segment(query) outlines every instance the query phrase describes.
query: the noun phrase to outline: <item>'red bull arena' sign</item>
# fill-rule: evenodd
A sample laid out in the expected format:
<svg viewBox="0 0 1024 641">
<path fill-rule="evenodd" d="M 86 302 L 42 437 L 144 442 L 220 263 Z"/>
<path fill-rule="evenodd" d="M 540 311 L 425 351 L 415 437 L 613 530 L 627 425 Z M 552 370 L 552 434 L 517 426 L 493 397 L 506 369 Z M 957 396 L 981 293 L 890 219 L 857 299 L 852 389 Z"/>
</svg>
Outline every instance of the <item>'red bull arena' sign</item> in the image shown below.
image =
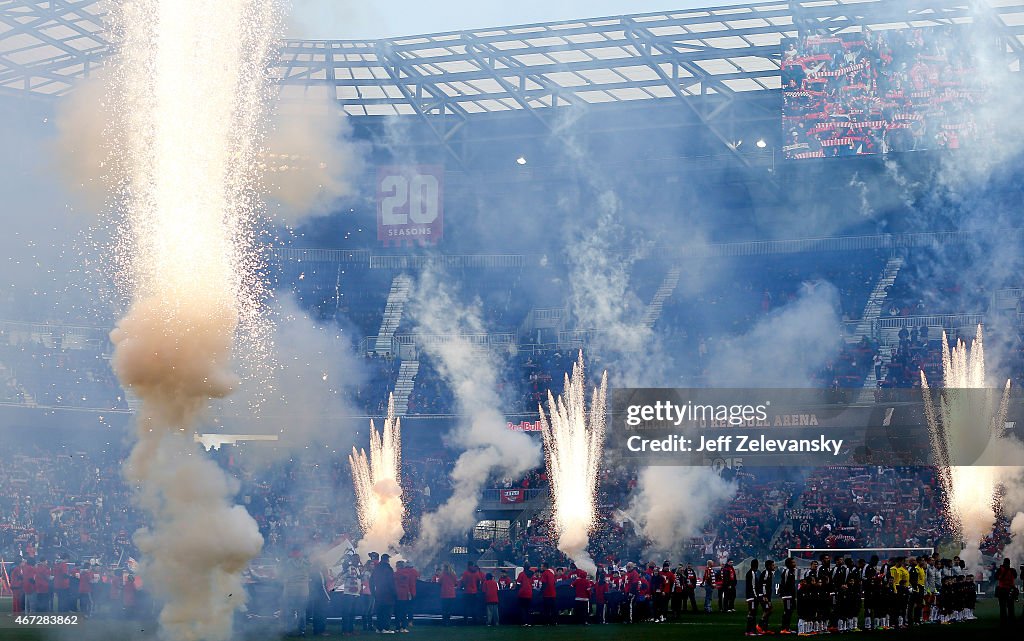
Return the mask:
<svg viewBox="0 0 1024 641">
<path fill-rule="evenodd" d="M 517 423 L 507 422 L 506 426 L 507 430 L 525 432 L 538 432 L 542 431 L 541 425 L 540 421 L 531 422 L 529 421 L 524 421 Z"/>
<path fill-rule="evenodd" d="M 384 246 L 408 244 L 436 244 L 443 237 L 443 167 L 438 165 L 408 165 L 404 166 L 382 166 L 377 171 L 377 230 L 378 240 L 383 242 Z"/>
</svg>

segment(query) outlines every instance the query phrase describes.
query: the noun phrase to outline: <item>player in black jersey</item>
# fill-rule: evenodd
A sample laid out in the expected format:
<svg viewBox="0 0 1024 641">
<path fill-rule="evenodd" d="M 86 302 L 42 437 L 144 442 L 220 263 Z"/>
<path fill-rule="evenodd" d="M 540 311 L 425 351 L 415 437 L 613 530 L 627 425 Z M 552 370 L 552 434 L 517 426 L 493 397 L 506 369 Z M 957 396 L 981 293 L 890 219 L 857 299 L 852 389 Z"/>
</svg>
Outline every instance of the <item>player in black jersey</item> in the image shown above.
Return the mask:
<svg viewBox="0 0 1024 641">
<path fill-rule="evenodd" d="M 757 634 L 766 634 L 769 626 L 769 621 L 773 608 L 772 600 L 774 584 L 775 565 L 773 560 L 765 560 L 765 567 L 758 576 L 756 586 L 757 596 L 760 601 L 763 611 L 760 624 L 756 628 Z"/>
<path fill-rule="evenodd" d="M 882 580 L 878 566 L 879 559 L 877 555 L 872 555 L 869 562 L 864 568 L 862 575 L 865 620 L 864 621 L 864 630 L 872 630 L 880 627 L 880 596 Z"/>
<path fill-rule="evenodd" d="M 790 627 L 793 611 L 796 606 L 797 591 L 796 570 L 796 564 L 794 558 L 790 557 L 784 561 L 784 566 L 780 574 L 779 595 L 782 601 L 783 611 L 780 634 L 792 634 Z"/>
<path fill-rule="evenodd" d="M 746 636 L 756 636 L 756 619 L 759 603 L 757 596 L 757 585 L 759 562 L 757 559 L 752 559 L 748 570 L 745 575 L 745 601 L 747 608 Z"/>
</svg>

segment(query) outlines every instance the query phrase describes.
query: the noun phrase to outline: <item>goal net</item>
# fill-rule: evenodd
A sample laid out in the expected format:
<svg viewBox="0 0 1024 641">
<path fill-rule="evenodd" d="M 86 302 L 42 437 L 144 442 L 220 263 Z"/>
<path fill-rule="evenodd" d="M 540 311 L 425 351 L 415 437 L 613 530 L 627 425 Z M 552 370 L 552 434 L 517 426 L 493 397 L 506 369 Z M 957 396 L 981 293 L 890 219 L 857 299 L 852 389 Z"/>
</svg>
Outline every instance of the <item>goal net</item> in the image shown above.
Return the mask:
<svg viewBox="0 0 1024 641">
<path fill-rule="evenodd" d="M 909 547 L 907 548 L 845 548 L 841 549 L 829 548 L 804 548 L 787 550 L 788 555 L 794 558 L 800 575 L 809 568 L 812 561 L 820 561 L 822 554 L 828 554 L 834 563 L 836 557 L 840 555 L 844 558 L 852 557 L 855 563 L 861 558 L 868 562 L 873 555 L 878 555 L 880 563 L 884 563 L 886 560 L 901 557 L 931 556 L 934 552 L 934 547 Z"/>
</svg>

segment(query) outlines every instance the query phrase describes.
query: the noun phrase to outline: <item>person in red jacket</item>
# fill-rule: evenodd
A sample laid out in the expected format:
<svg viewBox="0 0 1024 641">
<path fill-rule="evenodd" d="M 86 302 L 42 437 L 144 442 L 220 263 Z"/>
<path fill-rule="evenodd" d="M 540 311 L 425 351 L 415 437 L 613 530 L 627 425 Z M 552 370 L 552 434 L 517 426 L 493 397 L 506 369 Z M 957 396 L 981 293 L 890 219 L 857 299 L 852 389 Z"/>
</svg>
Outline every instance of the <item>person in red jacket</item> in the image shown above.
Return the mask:
<svg viewBox="0 0 1024 641">
<path fill-rule="evenodd" d="M 557 596 L 555 575 L 548 562 L 543 562 L 541 568 L 542 615 L 542 619 L 546 625 L 557 625 L 557 609 L 556 598 Z"/>
<path fill-rule="evenodd" d="M 397 594 L 396 601 L 396 620 L 399 630 L 408 630 L 408 625 L 411 621 L 412 609 L 412 601 L 415 596 L 417 573 L 413 568 L 408 567 L 405 561 L 399 560 L 396 564 L 394 579 Z"/>
<path fill-rule="evenodd" d="M 25 594 L 24 590 L 25 578 L 25 568 L 27 568 L 27 562 L 23 557 L 20 563 L 13 568 L 9 574 L 10 585 L 13 593 L 12 610 L 13 614 L 19 614 L 25 612 Z"/>
<path fill-rule="evenodd" d="M 499 600 L 498 595 L 499 587 L 497 581 L 495 581 L 491 573 L 487 573 L 482 586 L 483 590 L 486 612 L 485 624 L 488 626 L 498 626 L 499 622 Z"/>
<path fill-rule="evenodd" d="M 67 562 L 67 554 L 61 553 L 51 569 L 54 577 L 53 587 L 57 597 L 57 611 L 63 613 L 71 612 L 70 575 L 69 566 Z"/>
<path fill-rule="evenodd" d="M 138 580 L 132 573 L 127 574 L 123 590 L 123 608 L 124 616 L 129 619 L 134 617 L 135 610 L 137 599 L 137 594 L 139 587 Z"/>
<path fill-rule="evenodd" d="M 460 586 L 463 591 L 463 621 L 474 625 L 478 623 L 477 613 L 478 611 L 478 597 L 480 586 L 480 574 L 478 568 L 470 561 L 460 580 Z"/>
<path fill-rule="evenodd" d="M 24 601 L 24 611 L 27 613 L 33 613 L 37 611 L 36 595 L 37 591 L 36 586 L 36 563 L 34 558 L 29 558 L 23 572 L 24 579 L 23 583 Z"/>
<path fill-rule="evenodd" d="M 738 583 L 738 579 L 733 560 L 729 559 L 726 565 L 722 567 L 721 576 L 722 587 L 720 591 L 719 610 L 727 612 L 735 612 L 736 591 Z"/>
<path fill-rule="evenodd" d="M 588 625 L 589 621 L 591 592 L 594 584 L 585 573 L 581 574 L 577 573 L 576 577 L 571 584 L 575 591 L 574 610 L 574 617 L 579 624 Z"/>
<path fill-rule="evenodd" d="M 630 622 L 633 623 L 645 620 L 650 617 L 651 611 L 651 586 L 649 581 L 645 575 L 640 574 L 636 582 L 633 587 L 635 598 L 631 603 Z"/>
<path fill-rule="evenodd" d="M 1002 564 L 996 572 L 996 579 L 997 585 L 995 591 L 995 595 L 998 599 L 1000 611 L 1000 627 L 1006 627 L 1014 625 L 1015 621 L 1015 601 L 1012 595 L 1017 579 L 1017 573 L 1015 569 L 1011 567 L 1011 562 L 1009 558 L 1005 558 Z"/>
<path fill-rule="evenodd" d="M 36 590 L 36 612 L 52 612 L 53 608 L 53 598 L 52 571 L 45 559 L 40 559 L 36 566 L 35 584 Z"/>
<path fill-rule="evenodd" d="M 94 579 L 96 576 L 90 564 L 86 563 L 83 568 L 78 574 L 79 582 L 79 592 L 78 596 L 79 604 L 78 612 L 83 616 L 91 616 L 93 609 L 93 599 L 92 595 Z"/>
<path fill-rule="evenodd" d="M 442 619 L 443 625 L 450 625 L 452 612 L 454 611 L 454 605 L 456 597 L 456 588 L 458 580 L 453 568 L 450 563 L 445 563 L 439 576 L 440 594 L 442 609 Z"/>
<path fill-rule="evenodd" d="M 530 627 L 529 617 L 532 603 L 533 593 L 533 573 L 529 567 L 525 567 L 523 571 L 517 576 L 516 582 L 518 586 L 517 590 L 517 594 L 521 623 L 523 627 Z"/>
<path fill-rule="evenodd" d="M 606 577 L 602 574 L 593 589 L 593 593 L 597 611 L 597 618 L 599 623 L 603 624 L 607 624 L 607 595 L 610 585 Z"/>
<path fill-rule="evenodd" d="M 123 614 L 123 593 L 125 584 L 124 577 L 124 572 L 121 568 L 114 571 L 109 583 L 109 601 L 111 613 L 116 617 L 121 617 Z"/>
</svg>

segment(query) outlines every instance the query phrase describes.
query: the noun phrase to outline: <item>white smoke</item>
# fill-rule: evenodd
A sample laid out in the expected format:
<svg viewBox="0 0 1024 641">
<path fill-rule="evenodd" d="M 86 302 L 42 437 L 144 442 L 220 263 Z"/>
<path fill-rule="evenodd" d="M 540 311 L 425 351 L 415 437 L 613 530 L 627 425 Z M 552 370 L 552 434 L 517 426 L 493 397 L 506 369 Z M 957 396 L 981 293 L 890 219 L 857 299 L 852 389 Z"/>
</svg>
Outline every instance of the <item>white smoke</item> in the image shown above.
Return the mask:
<svg viewBox="0 0 1024 641">
<path fill-rule="evenodd" d="M 669 554 L 677 552 L 685 544 L 686 539 L 699 534 L 710 516 L 732 499 L 737 490 L 736 484 L 725 480 L 717 473 L 707 467 L 651 466 L 643 470 L 639 476 L 637 489 L 626 512 L 639 525 L 639 533 L 649 541 L 649 552 L 659 554 Z"/>
<path fill-rule="evenodd" d="M 266 66 L 276 29 L 277 6 L 273 0 L 179 0 L 173 3 L 142 0 L 118 5 L 112 18 L 122 38 L 113 65 L 115 109 L 108 129 L 112 138 L 125 140 L 118 157 L 126 171 L 115 191 L 126 231 L 116 252 L 130 307 L 110 335 L 114 348 L 112 368 L 125 388 L 142 400 L 137 419 L 137 440 L 123 473 L 137 490 L 137 501 L 151 516 L 150 526 L 135 533 L 142 554 L 142 574 L 162 606 L 159 619 L 163 636 L 172 641 L 226 641 L 232 637 L 233 613 L 246 602 L 240 573 L 263 546 L 257 525 L 244 509 L 231 503 L 239 486 L 197 448 L 191 437 L 210 401 L 228 395 L 239 382 L 231 368 L 237 337 L 260 325 L 263 290 L 250 240 L 256 227 L 251 168 L 260 137 Z"/>
<path fill-rule="evenodd" d="M 160 616 L 161 625 L 175 640 L 230 639 L 233 611 L 246 602 L 240 573 L 261 550 L 263 542 L 256 523 L 242 507 L 231 505 L 239 486 L 211 460 L 204 457 L 192 441 L 189 428 L 196 425 L 208 400 L 229 394 L 237 382 L 229 367 L 236 320 L 229 312 L 200 297 L 178 307 L 156 297 L 138 300 L 110 335 L 115 348 L 111 366 L 124 386 L 144 401 L 138 413 L 137 443 L 125 468 L 126 478 L 139 489 L 139 504 L 153 515 L 152 525 L 137 532 L 135 539 L 142 553 L 142 571 L 155 595 L 165 603 Z"/>
<path fill-rule="evenodd" d="M 456 300 L 448 286 L 437 273 L 427 270 L 421 274 L 410 305 L 416 333 L 447 336 L 448 340 L 428 343 L 423 349 L 436 363 L 439 373 L 453 392 L 460 417 L 458 424 L 447 437 L 448 446 L 462 448 L 451 475 L 453 494 L 438 510 L 423 516 L 417 546 L 419 553 L 428 556 L 436 553 L 447 537 L 466 530 L 476 524 L 476 508 L 482 491 L 492 476 L 516 477 L 536 466 L 540 460 L 540 445 L 524 433 L 507 430 L 505 418 L 500 408 L 498 367 L 493 353 L 479 349 L 461 335 L 486 333 L 478 306 L 464 306 Z"/>
<path fill-rule="evenodd" d="M 258 166 L 261 171 L 269 213 L 281 224 L 295 226 L 306 218 L 328 215 L 340 199 L 353 194 L 355 190 L 354 179 L 362 172 L 364 148 L 351 139 L 351 128 L 346 115 L 332 95 L 297 90 L 283 86 Z"/>
<path fill-rule="evenodd" d="M 630 288 L 630 272 L 635 259 L 623 255 L 622 251 L 630 245 L 624 241 L 625 229 L 621 222 L 621 204 L 616 194 L 609 190 L 598 195 L 596 224 L 586 229 L 567 249 L 570 268 L 571 306 L 578 328 L 585 330 L 597 330 L 589 344 L 591 350 L 600 355 L 611 371 L 617 385 L 632 387 L 663 384 L 658 377 L 666 372 L 669 358 L 666 351 L 660 349 L 653 329 L 642 322 L 645 305 Z"/>
<path fill-rule="evenodd" d="M 278 294 L 267 313 L 274 323 L 264 346 L 265 354 L 249 355 L 236 363 L 242 374 L 237 392 L 214 405 L 221 431 L 233 433 L 279 434 L 277 445 L 250 449 L 251 456 L 261 462 L 288 456 L 314 445 L 337 443 L 340 436 L 346 436 L 363 423 L 354 420 L 364 412 L 351 404 L 352 391 L 365 380 L 364 368 L 354 349 L 352 337 L 334 323 L 322 324 L 315 322 L 291 294 Z"/>
<path fill-rule="evenodd" d="M 282 87 L 256 164 L 269 214 L 282 225 L 295 226 L 305 219 L 329 214 L 338 201 L 355 193 L 355 178 L 363 171 L 365 147 L 353 140 L 348 117 L 332 96 L 312 91 L 295 91 L 293 87 Z M 56 166 L 84 210 L 93 213 L 101 212 L 112 188 L 124 182 L 127 171 L 121 156 L 111 151 L 124 147 L 127 132 L 111 124 L 115 117 L 110 73 L 102 69 L 76 85 L 74 90 L 57 104 L 55 154 Z"/>
<path fill-rule="evenodd" d="M 114 87 L 109 69 L 100 69 L 87 78 L 79 81 L 71 92 L 56 103 L 55 122 L 57 134 L 54 144 L 54 156 L 59 174 L 69 186 L 84 210 L 95 215 L 102 211 L 112 190 L 126 179 L 126 172 L 121 158 L 110 151 L 125 144 L 125 130 L 111 126 L 114 116 L 113 102 L 109 98 Z"/>
<path fill-rule="evenodd" d="M 708 369 L 708 387 L 760 387 L 769 379 L 774 387 L 806 387 L 812 385 L 813 374 L 838 353 L 843 329 L 839 308 L 838 292 L 835 287 L 823 281 L 804 284 L 795 301 L 773 311 L 759 320 L 748 332 L 737 337 L 721 340 L 711 357 L 711 364 Z"/>
</svg>

